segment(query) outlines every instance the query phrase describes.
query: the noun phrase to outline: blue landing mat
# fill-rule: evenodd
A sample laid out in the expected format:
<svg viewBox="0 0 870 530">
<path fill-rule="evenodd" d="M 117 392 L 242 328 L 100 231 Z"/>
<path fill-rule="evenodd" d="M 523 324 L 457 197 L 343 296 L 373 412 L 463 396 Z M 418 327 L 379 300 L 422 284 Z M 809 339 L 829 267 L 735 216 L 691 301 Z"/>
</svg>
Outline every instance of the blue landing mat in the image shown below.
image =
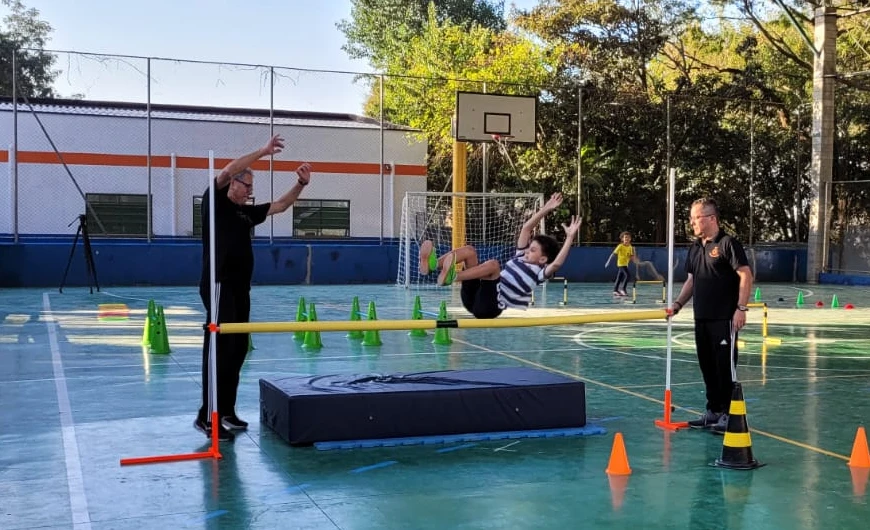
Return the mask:
<svg viewBox="0 0 870 530">
<path fill-rule="evenodd" d="M 602 426 L 588 425 L 578 428 L 533 430 L 462 434 L 380 439 L 335 441 L 317 442 L 313 444 L 316 449 L 323 450 L 369 448 L 419 445 L 433 445 L 466 442 L 490 441 L 507 439 L 546 438 L 599 435 L 607 432 Z"/>
</svg>

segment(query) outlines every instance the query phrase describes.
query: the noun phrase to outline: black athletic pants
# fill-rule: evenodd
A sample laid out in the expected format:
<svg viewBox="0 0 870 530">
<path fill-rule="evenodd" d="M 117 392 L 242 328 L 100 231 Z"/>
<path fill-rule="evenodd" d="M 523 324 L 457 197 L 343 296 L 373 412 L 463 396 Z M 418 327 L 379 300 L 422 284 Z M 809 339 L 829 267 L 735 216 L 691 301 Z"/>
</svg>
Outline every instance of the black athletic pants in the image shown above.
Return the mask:
<svg viewBox="0 0 870 530">
<path fill-rule="evenodd" d="M 630 278 L 630 275 L 628 266 L 619 266 L 617 276 L 614 285 L 614 291 L 621 292 L 625 292 L 627 288 L 627 284 Z"/>
<path fill-rule="evenodd" d="M 249 334 L 224 334 L 217 333 L 216 373 L 217 383 L 217 409 L 219 417 L 234 415 L 241 370 L 248 352 Z M 248 322 L 250 314 L 250 286 L 245 284 L 222 282 L 218 294 L 218 323 L 235 322 Z M 202 354 L 202 405 L 199 411 L 199 418 L 207 422 L 212 419 L 208 416 L 209 390 L 209 352 L 211 333 L 205 329 Z M 200 295 L 206 311 L 206 324 L 210 322 L 211 314 L 209 286 L 200 286 Z"/>
<path fill-rule="evenodd" d="M 697 355 L 702 375 L 706 386 L 707 410 L 726 414 L 729 410 L 733 387 L 731 364 L 732 355 L 734 364 L 736 368 L 738 354 L 736 342 L 737 338 L 737 332 L 732 336 L 732 321 L 728 320 L 695 320 L 695 338 Z"/>
</svg>

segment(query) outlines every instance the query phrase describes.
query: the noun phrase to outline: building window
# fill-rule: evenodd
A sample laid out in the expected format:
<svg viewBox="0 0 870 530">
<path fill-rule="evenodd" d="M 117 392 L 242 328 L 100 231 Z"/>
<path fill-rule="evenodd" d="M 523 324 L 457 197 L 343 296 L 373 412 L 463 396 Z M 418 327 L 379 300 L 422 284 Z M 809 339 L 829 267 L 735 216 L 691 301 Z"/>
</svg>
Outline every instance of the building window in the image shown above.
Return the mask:
<svg viewBox="0 0 870 530">
<path fill-rule="evenodd" d="M 192 211 L 193 215 L 192 222 L 192 231 L 191 235 L 197 237 L 201 237 L 203 233 L 202 204 L 203 195 L 193 197 Z M 255 204 L 255 197 L 250 197 L 246 204 L 253 205 Z M 252 227 L 251 236 L 254 237 L 254 230 Z"/>
<path fill-rule="evenodd" d="M 86 211 L 89 234 L 107 236 L 147 236 L 148 220 L 148 211 L 147 194 L 114 194 L 88 193 L 85 198 L 90 206 Z M 102 230 L 94 217 L 95 213 L 103 228 Z"/>
<path fill-rule="evenodd" d="M 196 237 L 201 237 L 203 232 L 202 221 L 202 213 L 201 208 L 203 197 L 201 196 L 193 196 L 193 207 L 192 230 L 192 235 Z"/>
<path fill-rule="evenodd" d="M 350 201 L 322 200 L 297 200 L 293 207 L 294 237 L 349 237 L 350 221 Z"/>
</svg>

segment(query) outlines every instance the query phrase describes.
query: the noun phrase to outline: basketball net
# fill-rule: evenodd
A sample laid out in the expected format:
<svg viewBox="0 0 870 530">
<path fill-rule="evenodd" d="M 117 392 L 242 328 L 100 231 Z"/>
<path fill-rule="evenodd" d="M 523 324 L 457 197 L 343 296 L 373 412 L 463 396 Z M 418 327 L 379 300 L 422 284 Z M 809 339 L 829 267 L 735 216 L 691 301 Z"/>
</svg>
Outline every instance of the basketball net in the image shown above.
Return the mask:
<svg viewBox="0 0 870 530">
<path fill-rule="evenodd" d="M 517 178 L 521 178 L 521 177 L 511 158 L 507 147 L 510 141 L 514 136 L 509 135 L 491 134 L 492 138 L 494 142 L 498 145 L 499 150 L 503 156 L 507 159 Z"/>
</svg>

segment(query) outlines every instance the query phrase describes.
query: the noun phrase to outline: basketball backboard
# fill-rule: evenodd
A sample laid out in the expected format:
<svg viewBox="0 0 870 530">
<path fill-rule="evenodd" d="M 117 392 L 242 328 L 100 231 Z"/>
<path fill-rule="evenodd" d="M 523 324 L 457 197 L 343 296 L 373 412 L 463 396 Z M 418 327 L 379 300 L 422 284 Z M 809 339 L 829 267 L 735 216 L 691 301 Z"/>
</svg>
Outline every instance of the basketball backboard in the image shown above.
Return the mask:
<svg viewBox="0 0 870 530">
<path fill-rule="evenodd" d="M 536 140 L 537 110 L 537 96 L 523 96 L 457 91 L 453 135 L 456 140 L 467 142 L 494 142 L 493 135 L 510 138 L 510 143 L 534 144 Z"/>
</svg>

